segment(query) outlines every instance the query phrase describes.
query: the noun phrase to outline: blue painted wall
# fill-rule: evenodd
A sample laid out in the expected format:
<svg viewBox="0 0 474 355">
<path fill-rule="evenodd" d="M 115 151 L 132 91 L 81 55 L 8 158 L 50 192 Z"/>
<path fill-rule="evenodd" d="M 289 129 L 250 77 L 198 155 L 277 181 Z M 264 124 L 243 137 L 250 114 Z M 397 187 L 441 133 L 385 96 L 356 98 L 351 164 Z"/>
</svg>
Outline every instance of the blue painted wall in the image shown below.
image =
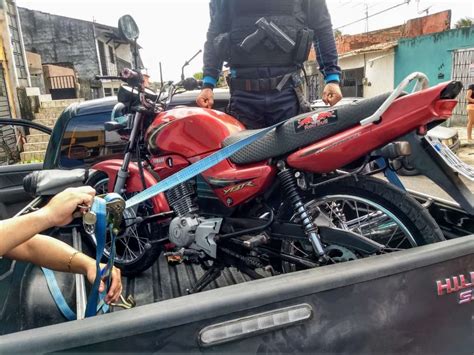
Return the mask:
<svg viewBox="0 0 474 355">
<path fill-rule="evenodd" d="M 466 28 L 457 29 L 429 35 L 408 39 L 401 39 L 395 53 L 395 86 L 399 84 L 404 77 L 413 72 L 420 71 L 428 75 L 431 86 L 451 79 L 452 67 L 452 51 L 458 49 L 474 47 L 474 26 Z"/>
</svg>

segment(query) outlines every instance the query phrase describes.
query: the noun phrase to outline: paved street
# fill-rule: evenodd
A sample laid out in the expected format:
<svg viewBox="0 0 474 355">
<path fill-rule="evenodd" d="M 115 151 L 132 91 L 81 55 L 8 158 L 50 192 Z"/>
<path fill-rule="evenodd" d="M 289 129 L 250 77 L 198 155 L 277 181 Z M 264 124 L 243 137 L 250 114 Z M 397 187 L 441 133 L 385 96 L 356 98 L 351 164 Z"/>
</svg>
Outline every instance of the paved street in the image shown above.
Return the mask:
<svg viewBox="0 0 474 355">
<path fill-rule="evenodd" d="M 452 201 L 452 199 L 440 188 L 430 180 L 423 176 L 414 176 L 412 177 L 401 177 L 401 179 L 407 189 L 415 191 L 435 197 L 440 198 L 446 200 Z M 471 191 L 474 193 L 474 182 L 468 181 L 467 179 L 463 179 L 463 180 Z"/>
</svg>

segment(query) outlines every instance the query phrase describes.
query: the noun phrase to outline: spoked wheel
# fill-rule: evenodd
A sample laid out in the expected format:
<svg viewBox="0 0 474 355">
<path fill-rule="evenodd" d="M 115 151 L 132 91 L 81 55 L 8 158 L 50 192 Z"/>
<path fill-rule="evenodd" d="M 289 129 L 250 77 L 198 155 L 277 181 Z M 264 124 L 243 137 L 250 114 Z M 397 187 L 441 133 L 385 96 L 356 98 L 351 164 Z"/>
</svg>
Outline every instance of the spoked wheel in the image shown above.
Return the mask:
<svg viewBox="0 0 474 355">
<path fill-rule="evenodd" d="M 444 240 L 444 237 L 439 227 L 426 210 L 414 199 L 405 192 L 378 179 L 359 175 L 358 179 L 348 178 L 337 182 L 324 185 L 319 189 L 305 196 L 305 204 L 316 225 L 332 227 L 355 233 L 385 245 L 387 252 L 411 248 Z M 313 250 L 309 242 L 303 242 L 283 241 L 281 248 L 282 252 L 309 259 L 314 258 Z M 353 260 L 361 257 L 356 252 L 337 245 L 326 245 L 326 250 L 332 262 L 340 262 Z M 282 271 L 287 272 L 295 271 L 296 267 L 292 264 L 282 261 Z M 289 220 L 295 220 L 293 216 L 289 216 Z M 285 207 L 286 211 L 291 210 Z"/>
<path fill-rule="evenodd" d="M 159 227 L 152 224 L 136 224 L 136 217 L 152 214 L 152 208 L 147 203 L 143 203 L 135 207 L 124 210 L 121 232 L 116 238 L 116 246 L 115 265 L 122 270 L 122 274 L 126 276 L 134 276 L 147 269 L 154 263 L 160 254 L 161 250 L 161 245 L 155 241 L 159 235 Z M 104 174 L 99 173 L 91 177 L 88 183 L 96 190 L 98 195 L 106 194 L 108 191 L 108 177 Z M 104 254 L 106 260 L 110 256 L 111 242 L 109 231 L 107 232 L 106 243 Z M 127 199 L 132 196 L 126 196 Z"/>
</svg>

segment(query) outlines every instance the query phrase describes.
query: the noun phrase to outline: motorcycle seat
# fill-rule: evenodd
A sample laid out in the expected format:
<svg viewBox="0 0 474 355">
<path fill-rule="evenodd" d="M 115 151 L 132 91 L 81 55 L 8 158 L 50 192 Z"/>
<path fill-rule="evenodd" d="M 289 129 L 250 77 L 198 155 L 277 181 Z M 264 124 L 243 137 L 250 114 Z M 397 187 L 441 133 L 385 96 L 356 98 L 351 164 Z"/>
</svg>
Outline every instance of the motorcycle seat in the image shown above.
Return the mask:
<svg viewBox="0 0 474 355">
<path fill-rule="evenodd" d="M 230 157 L 231 162 L 240 165 L 255 163 L 272 158 L 280 157 L 304 147 L 357 125 L 364 119 L 375 113 L 376 111 L 391 94 L 387 93 L 375 97 L 344 105 L 319 109 L 313 112 L 305 113 L 289 119 L 279 127 L 272 130 L 261 139 L 249 145 Z M 236 133 L 225 139 L 222 143 L 224 147 L 228 146 L 241 140 L 258 131 L 259 130 L 246 130 Z"/>
</svg>

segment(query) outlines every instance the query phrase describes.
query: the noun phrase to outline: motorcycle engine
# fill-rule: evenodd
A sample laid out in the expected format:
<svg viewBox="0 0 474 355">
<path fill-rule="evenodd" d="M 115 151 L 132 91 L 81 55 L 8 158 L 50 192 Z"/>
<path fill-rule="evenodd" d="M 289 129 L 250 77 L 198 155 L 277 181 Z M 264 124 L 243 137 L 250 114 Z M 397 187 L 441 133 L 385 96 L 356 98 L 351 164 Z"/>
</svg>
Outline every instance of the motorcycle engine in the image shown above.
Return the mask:
<svg viewBox="0 0 474 355">
<path fill-rule="evenodd" d="M 217 246 L 213 238 L 219 233 L 223 218 L 208 219 L 197 216 L 197 213 L 199 209 L 195 202 L 195 191 L 193 183 L 187 182 L 170 189 L 166 193 L 169 204 L 173 209 L 177 216 L 171 222 L 169 228 L 169 240 L 179 248 L 186 248 L 204 252 L 215 259 L 217 252 Z"/>
<path fill-rule="evenodd" d="M 189 247 L 195 240 L 195 232 L 200 223 L 196 217 L 192 216 L 193 217 L 178 217 L 174 218 L 170 224 L 169 229 L 169 240 L 173 243 L 178 247 Z"/>
</svg>

